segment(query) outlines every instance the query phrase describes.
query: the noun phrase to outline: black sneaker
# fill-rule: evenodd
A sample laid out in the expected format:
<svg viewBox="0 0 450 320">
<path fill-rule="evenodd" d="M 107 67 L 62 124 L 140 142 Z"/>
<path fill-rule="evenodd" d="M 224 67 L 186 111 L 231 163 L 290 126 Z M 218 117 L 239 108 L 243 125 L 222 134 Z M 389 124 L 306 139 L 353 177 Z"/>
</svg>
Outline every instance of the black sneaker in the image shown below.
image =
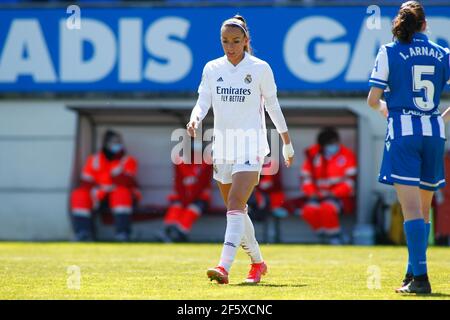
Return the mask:
<svg viewBox="0 0 450 320">
<path fill-rule="evenodd" d="M 403 279 L 401 287 L 403 287 L 409 284 L 413 279 L 413 274 L 411 273 L 406 273 L 404 279 Z"/>
<path fill-rule="evenodd" d="M 432 292 L 430 283 L 428 280 L 424 280 L 420 281 L 421 280 L 412 279 L 412 281 L 408 284 L 396 290 L 397 293 L 406 293 L 427 294 L 431 294 L 431 291 Z"/>
</svg>

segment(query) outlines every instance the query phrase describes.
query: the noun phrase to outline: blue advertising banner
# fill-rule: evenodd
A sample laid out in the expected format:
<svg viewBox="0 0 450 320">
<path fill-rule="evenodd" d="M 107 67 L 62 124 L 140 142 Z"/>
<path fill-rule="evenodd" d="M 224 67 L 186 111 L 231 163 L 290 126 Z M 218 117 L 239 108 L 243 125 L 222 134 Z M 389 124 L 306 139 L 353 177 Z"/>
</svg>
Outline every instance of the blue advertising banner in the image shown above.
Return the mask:
<svg viewBox="0 0 450 320">
<path fill-rule="evenodd" d="M 79 8 L 32 9 L 0 9 L 0 92 L 71 92 L 75 91 L 106 92 L 194 92 L 199 84 L 203 67 L 208 61 L 223 55 L 220 40 L 221 22 L 239 12 L 247 19 L 256 56 L 268 62 L 273 68 L 279 90 L 289 92 L 318 91 L 335 91 L 348 92 L 358 90 L 367 90 L 367 82 L 379 45 L 391 41 L 391 21 L 397 11 L 398 7 L 351 7 L 242 7 L 238 9 L 229 7 L 173 8 Z M 430 38 L 440 44 L 448 47 L 450 43 L 450 7 L 427 7 L 427 15 Z"/>
</svg>

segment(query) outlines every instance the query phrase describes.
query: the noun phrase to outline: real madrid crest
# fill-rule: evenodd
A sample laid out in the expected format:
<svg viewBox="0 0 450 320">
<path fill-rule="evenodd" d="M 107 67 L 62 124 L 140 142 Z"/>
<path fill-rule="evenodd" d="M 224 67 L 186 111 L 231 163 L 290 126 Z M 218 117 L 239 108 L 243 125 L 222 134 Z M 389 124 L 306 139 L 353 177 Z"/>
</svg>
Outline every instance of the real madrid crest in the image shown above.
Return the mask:
<svg viewBox="0 0 450 320">
<path fill-rule="evenodd" d="M 248 84 L 252 82 L 252 78 L 250 74 L 247 74 L 244 80 L 245 83 Z"/>
</svg>

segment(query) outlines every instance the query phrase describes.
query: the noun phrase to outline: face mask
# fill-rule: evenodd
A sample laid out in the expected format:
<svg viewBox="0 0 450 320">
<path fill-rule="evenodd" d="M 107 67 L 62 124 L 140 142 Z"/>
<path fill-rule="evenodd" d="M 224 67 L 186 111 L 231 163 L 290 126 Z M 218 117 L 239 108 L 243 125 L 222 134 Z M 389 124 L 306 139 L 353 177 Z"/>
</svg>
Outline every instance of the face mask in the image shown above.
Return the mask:
<svg viewBox="0 0 450 320">
<path fill-rule="evenodd" d="M 324 146 L 324 156 L 327 158 L 334 156 L 339 150 L 339 145 L 337 144 L 332 144 Z"/>
<path fill-rule="evenodd" d="M 109 151 L 114 154 L 116 154 L 122 151 L 123 149 L 123 145 L 120 143 L 114 143 L 116 144 L 112 144 L 109 148 Z"/>
</svg>

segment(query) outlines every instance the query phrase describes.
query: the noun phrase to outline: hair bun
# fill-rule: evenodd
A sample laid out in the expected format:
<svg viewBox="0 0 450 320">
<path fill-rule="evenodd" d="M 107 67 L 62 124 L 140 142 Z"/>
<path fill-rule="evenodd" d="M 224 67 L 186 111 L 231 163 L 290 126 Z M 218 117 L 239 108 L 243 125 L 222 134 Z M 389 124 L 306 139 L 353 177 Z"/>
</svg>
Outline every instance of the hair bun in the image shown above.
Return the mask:
<svg viewBox="0 0 450 320">
<path fill-rule="evenodd" d="M 246 24 L 246 21 L 243 16 L 242 16 L 238 14 L 237 14 L 232 18 L 237 19 L 241 21 L 245 24 Z"/>
</svg>

